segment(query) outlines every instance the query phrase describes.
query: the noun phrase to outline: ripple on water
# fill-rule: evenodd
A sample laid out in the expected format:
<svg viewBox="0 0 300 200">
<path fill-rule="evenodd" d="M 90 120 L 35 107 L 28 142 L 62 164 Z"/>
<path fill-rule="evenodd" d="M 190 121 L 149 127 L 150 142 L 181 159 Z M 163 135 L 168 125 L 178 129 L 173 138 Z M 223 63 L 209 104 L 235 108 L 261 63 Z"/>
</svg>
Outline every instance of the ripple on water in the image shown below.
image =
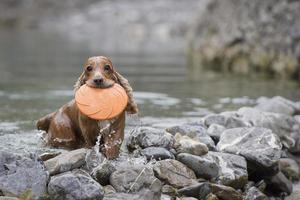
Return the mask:
<svg viewBox="0 0 300 200">
<path fill-rule="evenodd" d="M 180 100 L 176 98 L 168 96 L 169 95 L 161 93 L 145 92 L 135 92 L 134 95 L 135 98 L 137 103 L 140 104 L 150 103 L 151 104 L 160 106 L 167 107 L 176 105 L 180 103 Z"/>
<path fill-rule="evenodd" d="M 0 122 L 0 135 L 2 135 L 2 133 L 9 132 L 16 132 L 14 131 L 19 130 L 19 123 L 15 122 Z"/>
</svg>

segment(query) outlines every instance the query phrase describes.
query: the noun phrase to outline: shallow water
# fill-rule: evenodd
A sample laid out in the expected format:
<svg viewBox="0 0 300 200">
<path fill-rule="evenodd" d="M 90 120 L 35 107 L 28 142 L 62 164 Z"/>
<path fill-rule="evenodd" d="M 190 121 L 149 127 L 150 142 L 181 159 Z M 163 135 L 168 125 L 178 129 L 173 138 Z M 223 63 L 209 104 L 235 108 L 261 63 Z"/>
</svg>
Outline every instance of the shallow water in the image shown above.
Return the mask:
<svg viewBox="0 0 300 200">
<path fill-rule="evenodd" d="M 54 34 L 44 34 L 37 32 L 0 32 L 0 150 L 19 151 L 25 151 L 45 150 L 37 146 L 39 137 L 35 127 L 35 121 L 40 117 L 55 110 L 65 103 L 73 98 L 73 85 L 81 72 L 83 63 L 88 56 L 95 55 L 105 55 L 105 51 L 99 47 L 99 52 L 91 51 L 85 44 L 71 42 L 66 38 L 62 38 Z M 128 78 L 134 89 L 134 95 L 139 106 L 142 124 L 160 127 L 181 123 L 187 120 L 194 120 L 209 113 L 232 109 L 246 105 L 253 105 L 258 97 L 280 95 L 298 101 L 300 96 L 300 91 L 298 83 L 264 80 L 258 80 L 241 77 L 209 74 L 201 75 L 199 81 L 193 81 L 189 79 L 185 64 L 184 55 L 170 55 L 157 53 L 157 55 L 118 55 L 110 54 L 116 69 Z M 133 120 L 129 118 L 127 129 L 127 133 L 135 126 Z"/>
</svg>

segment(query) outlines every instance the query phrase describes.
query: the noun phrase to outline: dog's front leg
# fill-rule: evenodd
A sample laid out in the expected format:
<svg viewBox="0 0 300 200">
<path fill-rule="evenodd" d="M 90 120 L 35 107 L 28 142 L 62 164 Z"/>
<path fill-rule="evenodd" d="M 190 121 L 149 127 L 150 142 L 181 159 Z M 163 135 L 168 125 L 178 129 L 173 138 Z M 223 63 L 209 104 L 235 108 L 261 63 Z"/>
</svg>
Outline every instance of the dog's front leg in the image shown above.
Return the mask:
<svg viewBox="0 0 300 200">
<path fill-rule="evenodd" d="M 79 124 L 81 131 L 82 136 L 84 140 L 85 146 L 88 148 L 90 148 L 94 146 L 96 142 L 98 131 L 99 133 L 97 121 L 89 118 L 87 116 L 81 115 L 79 117 Z"/>
<path fill-rule="evenodd" d="M 122 143 L 124 138 L 125 118 L 125 113 L 123 112 L 120 116 L 115 119 L 111 125 L 109 134 L 104 134 L 102 135 L 104 144 L 102 151 L 108 159 L 113 159 L 117 157 L 118 157 Z"/>
</svg>

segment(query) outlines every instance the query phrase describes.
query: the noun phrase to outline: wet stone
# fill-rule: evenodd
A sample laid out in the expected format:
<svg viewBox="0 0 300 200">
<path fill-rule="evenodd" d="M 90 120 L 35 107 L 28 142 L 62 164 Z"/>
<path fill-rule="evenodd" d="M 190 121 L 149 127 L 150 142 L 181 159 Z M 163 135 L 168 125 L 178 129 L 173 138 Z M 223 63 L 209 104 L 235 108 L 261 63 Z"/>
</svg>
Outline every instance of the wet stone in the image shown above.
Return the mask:
<svg viewBox="0 0 300 200">
<path fill-rule="evenodd" d="M 85 164 L 85 158 L 87 151 L 89 150 L 81 148 L 83 149 L 72 150 L 74 151 L 65 152 L 59 155 L 44 162 L 46 169 L 49 171 L 50 175 L 53 175 L 71 170 L 77 168 L 78 168 Z"/>
<path fill-rule="evenodd" d="M 162 147 L 168 149 L 169 149 L 173 146 L 174 142 L 174 137 L 170 134 L 163 130 L 155 128 L 149 127 L 141 127 L 135 132 L 130 135 L 127 142 L 127 146 L 131 151 L 131 149 L 135 149 L 141 147 L 141 148 L 154 147 Z"/>
<path fill-rule="evenodd" d="M 102 199 L 104 194 L 102 186 L 94 180 L 83 170 L 75 169 L 75 170 L 59 174 L 51 177 L 51 179 L 48 185 L 48 192 L 52 200 L 83 200 L 98 199 Z"/>
<path fill-rule="evenodd" d="M 227 130 L 226 129 L 224 126 L 217 124 L 211 124 L 207 130 L 208 135 L 216 142 L 218 142 L 223 131 Z"/>
<path fill-rule="evenodd" d="M 196 183 L 196 176 L 194 172 L 190 169 L 180 162 L 176 160 L 166 159 L 168 160 L 164 160 L 156 162 L 153 168 L 154 171 L 156 176 L 157 177 L 161 180 L 175 187 L 175 188 L 179 188 Z"/>
<path fill-rule="evenodd" d="M 274 134 L 270 129 L 254 127 L 247 128 L 239 128 L 229 129 L 223 132 L 221 136 L 220 141 L 217 145 L 218 150 L 224 152 L 240 155 L 246 158 L 246 160 L 252 165 L 248 166 L 254 165 L 253 170 L 260 169 L 263 171 L 272 169 L 276 170 L 279 158 L 281 157 L 281 150 L 282 146 L 278 136 Z"/>
<path fill-rule="evenodd" d="M 31 194 L 33 199 L 37 199 L 47 192 L 47 184 L 49 177 L 49 173 L 46 171 L 44 166 L 37 156 L 32 154 L 30 155 L 26 155 L 16 154 L 4 152 L 0 152 L 0 194 L 11 196 L 19 196 L 23 193 L 29 191 Z"/>
<path fill-rule="evenodd" d="M 173 159 L 175 158 L 173 154 L 171 152 L 164 148 L 160 147 L 148 147 L 146 148 L 141 150 L 141 155 L 146 156 L 147 160 L 155 159 L 156 160 Z"/>
<path fill-rule="evenodd" d="M 216 181 L 224 185 L 230 186 L 236 189 L 241 189 L 247 184 L 248 180 L 247 163 L 244 157 L 236 155 L 226 153 L 216 152 L 208 152 L 210 153 L 206 156 L 211 156 L 219 166 L 219 172 L 217 178 L 216 176 Z"/>
<path fill-rule="evenodd" d="M 202 124 L 196 123 L 191 123 L 187 124 L 179 125 L 167 128 L 166 131 L 170 133 L 175 136 L 178 133 L 183 136 L 188 136 L 188 137 L 198 141 L 205 144 L 210 150 L 214 150 L 215 149 L 215 145 L 214 142 L 207 133 L 206 129 Z"/>
<path fill-rule="evenodd" d="M 143 189 L 148 189 L 154 192 L 158 192 L 161 190 L 162 184 L 160 180 L 155 177 L 152 169 L 151 166 L 147 166 L 139 167 L 141 166 L 137 167 L 132 167 L 118 170 L 112 173 L 110 177 L 110 184 L 115 188 L 117 192 L 129 192 L 134 193 L 139 191 Z"/>
<path fill-rule="evenodd" d="M 181 153 L 177 155 L 177 160 L 178 160 L 194 171 L 197 177 L 200 178 L 204 178 L 209 180 L 218 176 L 219 172 L 219 166 L 211 156 L 196 156 L 191 154 L 185 153 Z"/>
<path fill-rule="evenodd" d="M 185 196 L 192 197 L 199 199 L 205 199 L 206 196 L 211 193 L 211 189 L 209 183 L 205 182 L 201 183 L 197 183 L 183 188 L 178 190 L 178 194 L 181 196 Z"/>
<path fill-rule="evenodd" d="M 107 185 L 109 184 L 109 180 L 110 176 L 116 169 L 113 165 L 109 160 L 104 161 L 106 162 L 101 163 L 98 167 L 94 168 L 93 172 L 92 173 L 92 177 L 96 180 L 102 185 Z"/>
<path fill-rule="evenodd" d="M 271 112 L 289 115 L 293 115 L 299 113 L 300 109 L 300 107 L 295 103 L 291 101 L 280 96 L 277 96 L 269 99 L 267 98 L 262 98 L 258 99 L 258 104 L 255 108 L 259 109 L 259 110 L 267 112 Z"/>
<path fill-rule="evenodd" d="M 217 114 L 211 114 L 207 116 L 206 116 L 202 119 L 204 123 L 207 127 L 209 127 L 214 124 L 216 124 L 224 127 L 228 129 L 232 128 L 243 127 L 247 127 L 249 124 L 245 122 L 236 115 L 232 113 L 228 114 L 228 112 L 223 112 L 225 113 Z"/>
</svg>

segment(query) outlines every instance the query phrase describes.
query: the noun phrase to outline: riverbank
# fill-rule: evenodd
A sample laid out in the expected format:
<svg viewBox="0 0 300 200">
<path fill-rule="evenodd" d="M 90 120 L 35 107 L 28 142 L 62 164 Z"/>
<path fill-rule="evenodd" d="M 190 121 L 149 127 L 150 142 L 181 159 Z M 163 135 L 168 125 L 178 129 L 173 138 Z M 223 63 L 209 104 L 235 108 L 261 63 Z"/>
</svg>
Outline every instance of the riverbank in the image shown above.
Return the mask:
<svg viewBox="0 0 300 200">
<path fill-rule="evenodd" d="M 127 132 L 125 141 L 122 147 L 123 151 L 118 159 L 111 161 L 107 160 L 95 150 L 81 149 L 68 152 L 56 153 L 48 153 L 41 155 L 29 154 L 22 156 L 8 152 L 1 152 L 0 157 L 0 190 L 2 195 L 15 196 L 22 198 L 65 199 L 168 199 L 179 197 L 183 199 L 189 197 L 199 199 L 221 199 L 225 200 L 240 199 L 267 199 L 272 196 L 273 200 L 293 194 L 288 199 L 299 199 L 299 189 L 293 189 L 293 182 L 299 180 L 299 165 L 300 159 L 297 155 L 300 151 L 299 139 L 300 133 L 300 103 L 290 101 L 281 97 L 273 98 L 262 98 L 252 107 L 242 107 L 236 110 L 224 112 L 217 114 L 208 114 L 203 117 L 178 121 L 173 125 L 162 120 L 154 120 L 150 123 L 136 126 L 131 132 Z M 17 179 L 19 184 L 14 184 Z"/>
</svg>

